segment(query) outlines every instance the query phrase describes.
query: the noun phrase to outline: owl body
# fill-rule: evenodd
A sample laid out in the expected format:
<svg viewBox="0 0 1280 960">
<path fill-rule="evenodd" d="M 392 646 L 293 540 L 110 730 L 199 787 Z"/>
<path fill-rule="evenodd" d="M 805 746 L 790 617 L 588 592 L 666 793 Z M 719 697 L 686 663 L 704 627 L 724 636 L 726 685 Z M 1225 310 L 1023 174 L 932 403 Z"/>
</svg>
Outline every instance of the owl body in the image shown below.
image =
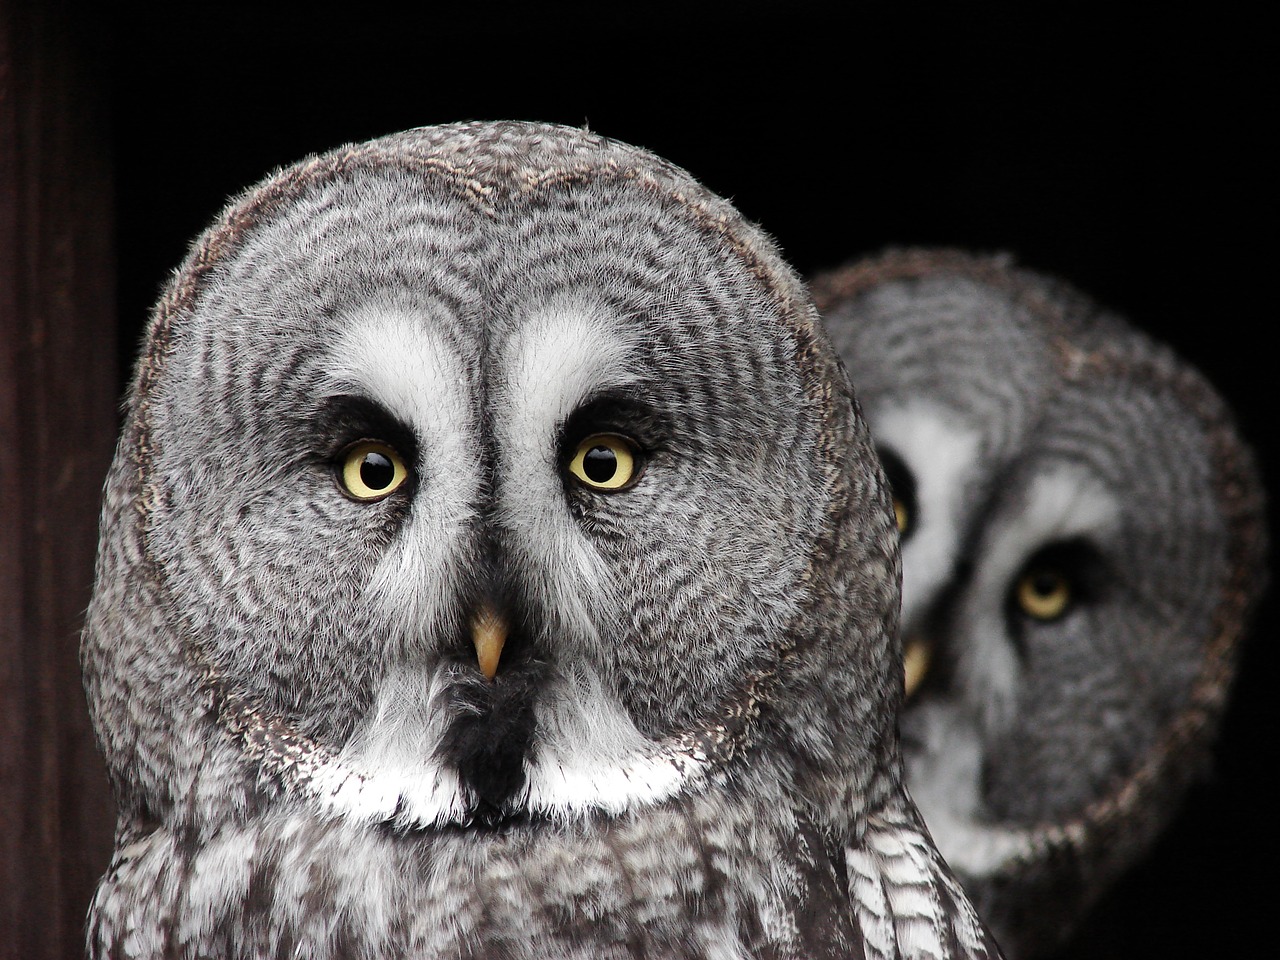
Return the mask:
<svg viewBox="0 0 1280 960">
<path fill-rule="evenodd" d="M 719 791 L 667 804 L 644 815 L 573 823 L 530 822 L 478 832 L 473 828 L 418 835 L 295 813 L 228 826 L 184 851 L 182 839 L 161 831 L 125 848 L 113 866 L 116 888 L 101 895 L 96 921 L 100 937 L 138 945 L 141 955 L 346 957 L 351 956 L 670 957 L 857 956 L 860 944 L 849 909 L 839 853 L 819 832 L 783 815 L 762 824 L 758 807 Z"/>
<path fill-rule="evenodd" d="M 898 500 L 903 546 L 903 631 L 908 663 L 916 663 L 901 724 L 909 784 L 933 836 L 1011 956 L 1039 956 L 1060 944 L 1099 894 L 1142 853 L 1171 816 L 1188 784 L 1202 772 L 1234 668 L 1235 652 L 1264 578 L 1262 495 L 1253 461 L 1215 390 L 1174 354 L 1064 284 L 1015 266 L 1009 259 L 940 251 L 897 251 L 817 278 L 815 296 L 853 379 Z"/>
<path fill-rule="evenodd" d="M 801 285 L 764 237 L 684 173 L 642 151 L 563 127 L 473 124 L 418 130 L 325 154 L 279 172 L 231 204 L 181 266 L 153 319 L 105 498 L 98 578 L 84 637 L 85 685 L 120 807 L 117 850 L 89 919 L 92 956 L 996 956 L 995 949 L 924 832 L 901 787 L 894 719 L 900 684 L 895 634 L 899 563 L 886 490 L 842 372 Z"/>
</svg>

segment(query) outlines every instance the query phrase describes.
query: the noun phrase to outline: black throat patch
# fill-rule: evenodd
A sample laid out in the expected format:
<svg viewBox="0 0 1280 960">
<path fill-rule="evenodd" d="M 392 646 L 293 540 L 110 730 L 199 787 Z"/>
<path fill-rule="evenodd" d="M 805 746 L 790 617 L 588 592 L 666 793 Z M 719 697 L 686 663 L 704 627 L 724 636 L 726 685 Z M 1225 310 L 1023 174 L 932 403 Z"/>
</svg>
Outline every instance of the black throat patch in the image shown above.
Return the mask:
<svg viewBox="0 0 1280 960">
<path fill-rule="evenodd" d="M 461 664 L 449 696 L 452 719 L 441 742 L 438 755 L 440 761 L 454 768 L 472 800 L 472 819 L 479 824 L 495 826 L 522 812 L 518 805 L 526 784 L 526 762 L 531 751 L 536 723 L 534 702 L 546 673 L 545 665 L 519 651 L 510 651 L 515 655 L 502 664 L 492 682 L 484 678 L 473 664 Z"/>
</svg>

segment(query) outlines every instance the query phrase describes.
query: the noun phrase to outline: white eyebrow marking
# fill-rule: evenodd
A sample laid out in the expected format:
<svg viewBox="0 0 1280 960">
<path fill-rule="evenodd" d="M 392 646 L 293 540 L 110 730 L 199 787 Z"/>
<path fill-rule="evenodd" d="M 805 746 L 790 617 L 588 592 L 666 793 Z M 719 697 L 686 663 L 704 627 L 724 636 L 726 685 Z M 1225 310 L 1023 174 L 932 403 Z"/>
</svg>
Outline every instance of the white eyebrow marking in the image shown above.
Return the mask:
<svg viewBox="0 0 1280 960">
<path fill-rule="evenodd" d="M 332 381 L 326 393 L 333 396 L 344 390 L 375 400 L 417 433 L 423 445 L 460 439 L 458 431 L 473 419 L 474 403 L 466 381 L 466 366 L 456 350 L 444 341 L 431 318 L 399 307 L 370 304 L 352 312 L 345 333 L 329 352 Z"/>
<path fill-rule="evenodd" d="M 467 523 L 473 516 L 483 476 L 476 398 L 467 375 L 467 366 L 457 349 L 440 334 L 442 326 L 422 309 L 373 302 L 352 312 L 345 333 L 329 352 L 331 381 L 324 388 L 330 397 L 347 393 L 374 400 L 413 431 L 420 447 L 418 462 L 411 465 L 420 477 L 413 510 L 372 573 L 366 590 L 388 614 L 387 622 L 400 624 L 420 637 L 445 628 L 461 588 L 457 546 Z"/>
<path fill-rule="evenodd" d="M 918 511 L 914 533 L 903 546 L 903 621 L 909 628 L 917 614 L 931 605 L 936 591 L 950 581 L 960 548 L 959 542 L 964 519 L 960 515 L 966 488 L 977 466 L 981 435 L 977 429 L 931 405 L 917 402 L 887 410 L 869 418 L 874 436 L 899 455 L 915 479 Z"/>
<path fill-rule="evenodd" d="M 501 393 L 495 427 L 503 459 L 498 500 L 498 521 L 515 535 L 512 543 L 524 553 L 531 586 L 541 594 L 546 610 L 558 613 L 579 637 L 596 637 L 596 623 L 614 607 L 606 565 L 567 509 L 557 447 L 560 430 L 566 418 L 593 395 L 636 383 L 635 360 L 638 344 L 633 325 L 623 324 L 612 309 L 583 296 L 566 295 L 529 311 L 515 335 L 503 347 L 501 357 Z"/>
<path fill-rule="evenodd" d="M 524 449 L 533 451 L 552 435 L 551 431 L 591 395 L 637 382 L 633 359 L 639 344 L 634 325 L 623 324 L 610 307 L 566 295 L 539 309 L 530 311 L 516 335 L 508 342 L 503 357 L 503 372 L 511 416 L 505 422 L 504 436 Z"/>
<path fill-rule="evenodd" d="M 1014 521 L 1003 530 L 998 542 L 995 567 L 1007 576 L 1035 549 L 1053 541 L 1082 537 L 1102 538 L 1113 533 L 1120 515 L 1120 506 L 1114 492 L 1089 470 L 1076 465 L 1062 465 L 1036 475 L 1030 484 L 1024 502 Z"/>
</svg>

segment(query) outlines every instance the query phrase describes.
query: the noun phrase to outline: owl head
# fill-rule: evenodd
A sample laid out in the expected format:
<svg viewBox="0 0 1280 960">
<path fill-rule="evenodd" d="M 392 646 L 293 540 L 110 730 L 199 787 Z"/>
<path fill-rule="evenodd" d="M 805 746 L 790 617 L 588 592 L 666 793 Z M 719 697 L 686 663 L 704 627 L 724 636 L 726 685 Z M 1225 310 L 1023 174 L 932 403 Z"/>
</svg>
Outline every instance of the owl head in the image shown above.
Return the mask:
<svg viewBox="0 0 1280 960">
<path fill-rule="evenodd" d="M 298 809 L 408 830 L 617 815 L 657 803 L 707 778 L 731 778 L 741 790 L 800 804 L 833 832 L 856 831 L 861 809 L 896 788 L 898 541 L 885 485 L 846 380 L 802 285 L 761 233 L 683 172 L 645 152 L 576 129 L 501 122 L 422 129 L 333 151 L 284 169 L 230 203 L 174 275 L 151 320 L 106 493 L 97 585 L 84 638 L 85 683 L 125 823 L 180 823 L 197 834 L 268 808 Z"/>
<path fill-rule="evenodd" d="M 908 249 L 817 277 L 814 294 L 855 383 L 894 492 L 905 566 L 902 615 L 908 695 L 901 726 L 910 788 L 938 844 L 1010 955 L 1028 957 L 1058 943 L 1107 884 L 1145 850 L 1203 767 L 1235 666 L 1236 650 L 1263 580 L 1262 495 L 1254 464 L 1220 398 L 1203 378 L 1170 351 L 1063 284 L 1017 267 L 1007 258 Z"/>
</svg>

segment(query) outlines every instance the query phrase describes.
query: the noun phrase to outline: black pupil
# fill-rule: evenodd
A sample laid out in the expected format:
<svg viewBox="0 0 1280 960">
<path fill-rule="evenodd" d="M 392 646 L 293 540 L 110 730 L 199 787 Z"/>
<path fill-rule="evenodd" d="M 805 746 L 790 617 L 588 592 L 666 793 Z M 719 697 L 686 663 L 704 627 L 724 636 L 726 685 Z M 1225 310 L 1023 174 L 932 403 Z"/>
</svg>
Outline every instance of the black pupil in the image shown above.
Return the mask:
<svg viewBox="0 0 1280 960">
<path fill-rule="evenodd" d="M 605 483 L 612 479 L 616 473 L 618 466 L 615 451 L 604 445 L 597 445 L 588 450 L 584 456 L 582 463 L 583 471 L 590 480 L 597 483 Z"/>
<path fill-rule="evenodd" d="M 1062 581 L 1060 576 L 1052 572 L 1040 571 L 1033 575 L 1031 585 L 1035 593 L 1042 597 L 1050 596 L 1060 589 Z"/>
<path fill-rule="evenodd" d="M 360 477 L 363 483 L 371 490 L 383 490 L 392 484 L 395 474 L 395 466 L 387 456 L 373 451 L 365 453 L 360 466 Z"/>
</svg>

